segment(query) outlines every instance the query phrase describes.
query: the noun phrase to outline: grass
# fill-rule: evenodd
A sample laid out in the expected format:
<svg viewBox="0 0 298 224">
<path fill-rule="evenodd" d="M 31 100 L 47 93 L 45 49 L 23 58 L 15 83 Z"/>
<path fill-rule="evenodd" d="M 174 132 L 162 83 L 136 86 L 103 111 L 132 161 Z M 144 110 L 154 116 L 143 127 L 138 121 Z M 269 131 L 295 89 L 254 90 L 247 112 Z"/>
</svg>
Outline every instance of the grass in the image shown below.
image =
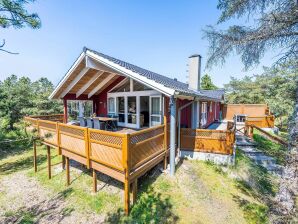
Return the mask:
<svg viewBox="0 0 298 224">
<path fill-rule="evenodd" d="M 49 192 L 50 197 L 58 195 L 60 200 L 66 203 L 65 207 L 61 213 L 62 217 L 78 213 L 85 215 L 95 213 L 100 216 L 104 214 L 106 223 L 225 223 L 268 223 L 268 209 L 277 189 L 277 181 L 261 167 L 256 165 L 247 157 L 237 150 L 236 167 L 221 166 L 208 162 L 184 160 L 178 167 L 175 177 L 162 174 L 156 170 L 139 179 L 138 201 L 133 207 L 129 216 L 124 216 L 123 209 L 123 201 L 122 184 L 99 174 L 99 190 L 96 194 L 92 192 L 92 179 L 90 171 L 80 166 L 71 169 L 71 185 L 67 188 L 65 171 L 61 170 L 61 157 L 57 155 L 56 150 L 52 150 L 52 179 L 48 180 L 47 171 L 46 151 L 44 146 L 38 146 L 38 173 L 33 172 L 32 150 L 24 144 L 24 151 L 13 152 L 0 159 L 0 183 L 2 177 L 11 176 L 18 172 L 24 172 L 30 178 L 37 180 L 39 184 Z M 6 211 L 5 216 L 21 216 L 21 223 L 34 223 L 36 219 L 35 214 L 29 211 Z M 1 201 L 5 200 L 5 195 L 0 192 L 0 209 Z"/>
<path fill-rule="evenodd" d="M 261 134 L 258 130 L 254 130 L 253 140 L 257 143 L 257 148 L 262 151 L 266 153 L 267 155 L 271 156 L 276 159 L 277 163 L 283 165 L 285 164 L 286 156 L 288 151 L 286 147 L 282 145 L 275 143 L 264 137 Z"/>
</svg>

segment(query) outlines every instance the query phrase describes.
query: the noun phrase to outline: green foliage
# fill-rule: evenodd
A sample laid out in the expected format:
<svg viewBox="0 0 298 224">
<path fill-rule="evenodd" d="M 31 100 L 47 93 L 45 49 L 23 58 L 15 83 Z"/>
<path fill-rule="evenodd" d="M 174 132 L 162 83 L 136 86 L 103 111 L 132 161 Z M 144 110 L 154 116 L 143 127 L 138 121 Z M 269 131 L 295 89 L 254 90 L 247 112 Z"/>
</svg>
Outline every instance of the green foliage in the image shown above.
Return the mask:
<svg viewBox="0 0 298 224">
<path fill-rule="evenodd" d="M 264 73 L 260 75 L 255 75 L 251 77 L 246 76 L 242 79 L 237 79 L 232 77 L 230 82 L 225 85 L 226 93 L 226 101 L 229 103 L 245 103 L 252 104 L 267 103 L 269 106 L 271 111 L 276 117 L 279 122 L 281 127 L 283 126 L 283 123 L 287 124 L 287 120 L 289 116 L 293 113 L 294 104 L 295 100 L 295 92 L 297 85 L 297 77 L 298 77 L 296 69 L 289 64 L 285 64 L 277 67 L 269 68 L 264 68 Z"/>
<path fill-rule="evenodd" d="M 207 61 L 207 67 L 215 65 L 219 63 L 224 63 L 227 57 L 235 53 L 239 54 L 246 69 L 260 63 L 260 60 L 269 49 L 282 49 L 279 53 L 277 62 L 284 63 L 290 61 L 295 61 L 297 66 L 298 38 L 298 29 L 297 22 L 298 24 L 297 2 L 289 0 L 219 0 L 217 8 L 222 12 L 218 20 L 218 25 L 233 19 L 245 18 L 244 24 L 238 21 L 238 25 L 231 25 L 224 31 L 209 25 L 205 31 L 205 36 L 209 41 L 209 57 Z"/>
<path fill-rule="evenodd" d="M 207 74 L 205 74 L 201 79 L 201 89 L 208 90 L 213 90 L 218 89 L 213 83 L 211 79 L 211 76 Z"/>
<path fill-rule="evenodd" d="M 166 223 L 177 223 L 178 217 L 171 211 L 172 205 L 169 200 L 169 198 L 163 199 L 160 193 L 155 192 L 151 187 L 148 191 L 143 193 L 137 202 L 133 207 L 129 216 L 125 216 L 122 209 L 119 209 L 116 213 L 112 214 L 108 214 L 106 221 L 108 223 Z"/>
<path fill-rule="evenodd" d="M 34 2 L 34 0 L 1 0 L 0 3 L 0 27 L 5 28 L 12 26 L 15 28 L 22 28 L 27 25 L 28 26 L 35 29 L 36 28 L 40 28 L 41 24 L 41 22 L 37 14 L 35 13 L 29 13 L 25 8 L 25 4 L 29 3 L 30 2 Z"/>
<path fill-rule="evenodd" d="M 286 158 L 288 151 L 285 147 L 279 144 L 273 142 L 262 136 L 259 131 L 254 131 L 253 139 L 257 144 L 258 149 L 265 152 L 266 154 L 271 156 L 276 159 L 277 163 L 284 165 L 286 160 Z"/>
<path fill-rule="evenodd" d="M 27 26 L 31 28 L 36 29 L 40 28 L 41 24 L 41 22 L 39 16 L 35 13 L 30 13 L 25 9 L 25 5 L 31 2 L 33 2 L 36 0 L 0 0 L 0 28 L 6 28 L 10 27 L 19 28 L 17 29 Z M 3 51 L 9 53 L 13 53 L 4 49 L 3 48 L 5 44 L 5 40 L 3 40 L 3 41 L 0 45 L 0 51 Z"/>
<path fill-rule="evenodd" d="M 18 78 L 17 76 L 12 75 L 6 79 L 2 82 L 0 82 L 0 124 L 2 129 L 14 129 L 14 124 L 20 121 L 23 116 L 27 114 L 45 114 L 58 113 L 62 112 L 62 107 L 61 102 L 47 99 L 49 95 L 53 90 L 53 86 L 51 82 L 45 78 L 41 78 L 41 79 L 37 81 L 32 83 L 30 79 L 25 77 Z"/>
</svg>

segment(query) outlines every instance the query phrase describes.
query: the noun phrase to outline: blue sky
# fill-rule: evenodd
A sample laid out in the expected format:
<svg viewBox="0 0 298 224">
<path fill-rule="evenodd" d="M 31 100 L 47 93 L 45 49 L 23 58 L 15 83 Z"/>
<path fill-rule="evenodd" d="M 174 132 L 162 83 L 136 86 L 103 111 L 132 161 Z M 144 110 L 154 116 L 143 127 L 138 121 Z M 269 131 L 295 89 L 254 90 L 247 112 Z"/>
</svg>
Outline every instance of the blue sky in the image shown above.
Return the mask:
<svg viewBox="0 0 298 224">
<path fill-rule="evenodd" d="M 208 25 L 215 25 L 220 13 L 216 8 L 217 0 L 202 1 L 194 0 L 183 1 L 179 0 L 125 0 L 87 0 L 83 1 L 75 0 L 39 0 L 28 7 L 29 11 L 38 13 L 42 21 L 42 27 L 38 30 L 33 30 L 28 28 L 16 30 L 12 28 L 6 29 L 0 29 L 0 38 L 6 40 L 6 49 L 20 53 L 17 55 L 11 55 L 0 52 L 0 81 L 12 74 L 20 76 L 29 76 L 33 81 L 41 77 L 48 77 L 56 85 L 72 64 L 85 46 L 161 74 L 177 78 L 181 81 L 186 81 L 188 56 L 195 53 L 201 54 L 203 58 L 203 73 L 210 74 L 215 84 L 221 87 L 230 80 L 230 76 L 241 77 L 262 72 L 262 66 L 270 66 L 274 58 L 273 52 L 267 53 L 259 66 L 246 72 L 243 71 L 243 66 L 238 56 L 233 56 L 228 59 L 225 65 L 221 67 L 217 66 L 208 71 L 204 69 L 208 47 L 208 41 L 202 39 L 203 34 L 202 30 Z M 232 22 L 222 25 L 223 29 Z"/>
</svg>

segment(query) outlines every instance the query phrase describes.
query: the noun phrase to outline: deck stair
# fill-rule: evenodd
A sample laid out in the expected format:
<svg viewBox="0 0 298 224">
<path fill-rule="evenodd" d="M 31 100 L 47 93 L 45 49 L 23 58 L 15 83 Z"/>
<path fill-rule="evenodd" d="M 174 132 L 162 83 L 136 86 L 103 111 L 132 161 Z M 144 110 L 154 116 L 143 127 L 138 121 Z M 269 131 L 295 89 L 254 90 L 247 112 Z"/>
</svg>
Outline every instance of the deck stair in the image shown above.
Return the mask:
<svg viewBox="0 0 298 224">
<path fill-rule="evenodd" d="M 244 135 L 239 134 L 237 135 L 236 136 L 236 142 L 237 148 L 241 150 L 243 152 L 258 165 L 259 165 L 265 168 L 269 172 L 276 175 L 281 175 L 283 170 L 283 167 L 277 164 L 275 159 L 272 157 L 267 155 L 263 152 L 256 148 L 257 144 L 252 140 L 248 137 Z"/>
</svg>

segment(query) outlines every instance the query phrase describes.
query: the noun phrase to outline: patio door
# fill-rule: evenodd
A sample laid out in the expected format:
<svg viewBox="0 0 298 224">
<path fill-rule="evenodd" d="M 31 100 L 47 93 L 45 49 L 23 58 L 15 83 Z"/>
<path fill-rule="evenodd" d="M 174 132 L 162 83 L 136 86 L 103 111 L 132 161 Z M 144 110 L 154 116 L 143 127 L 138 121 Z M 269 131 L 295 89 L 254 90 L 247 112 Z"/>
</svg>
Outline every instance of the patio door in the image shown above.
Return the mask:
<svg viewBox="0 0 298 224">
<path fill-rule="evenodd" d="M 153 126 L 160 125 L 162 120 L 162 106 L 161 101 L 162 103 L 161 96 L 150 96 L 150 126 Z"/>
</svg>

